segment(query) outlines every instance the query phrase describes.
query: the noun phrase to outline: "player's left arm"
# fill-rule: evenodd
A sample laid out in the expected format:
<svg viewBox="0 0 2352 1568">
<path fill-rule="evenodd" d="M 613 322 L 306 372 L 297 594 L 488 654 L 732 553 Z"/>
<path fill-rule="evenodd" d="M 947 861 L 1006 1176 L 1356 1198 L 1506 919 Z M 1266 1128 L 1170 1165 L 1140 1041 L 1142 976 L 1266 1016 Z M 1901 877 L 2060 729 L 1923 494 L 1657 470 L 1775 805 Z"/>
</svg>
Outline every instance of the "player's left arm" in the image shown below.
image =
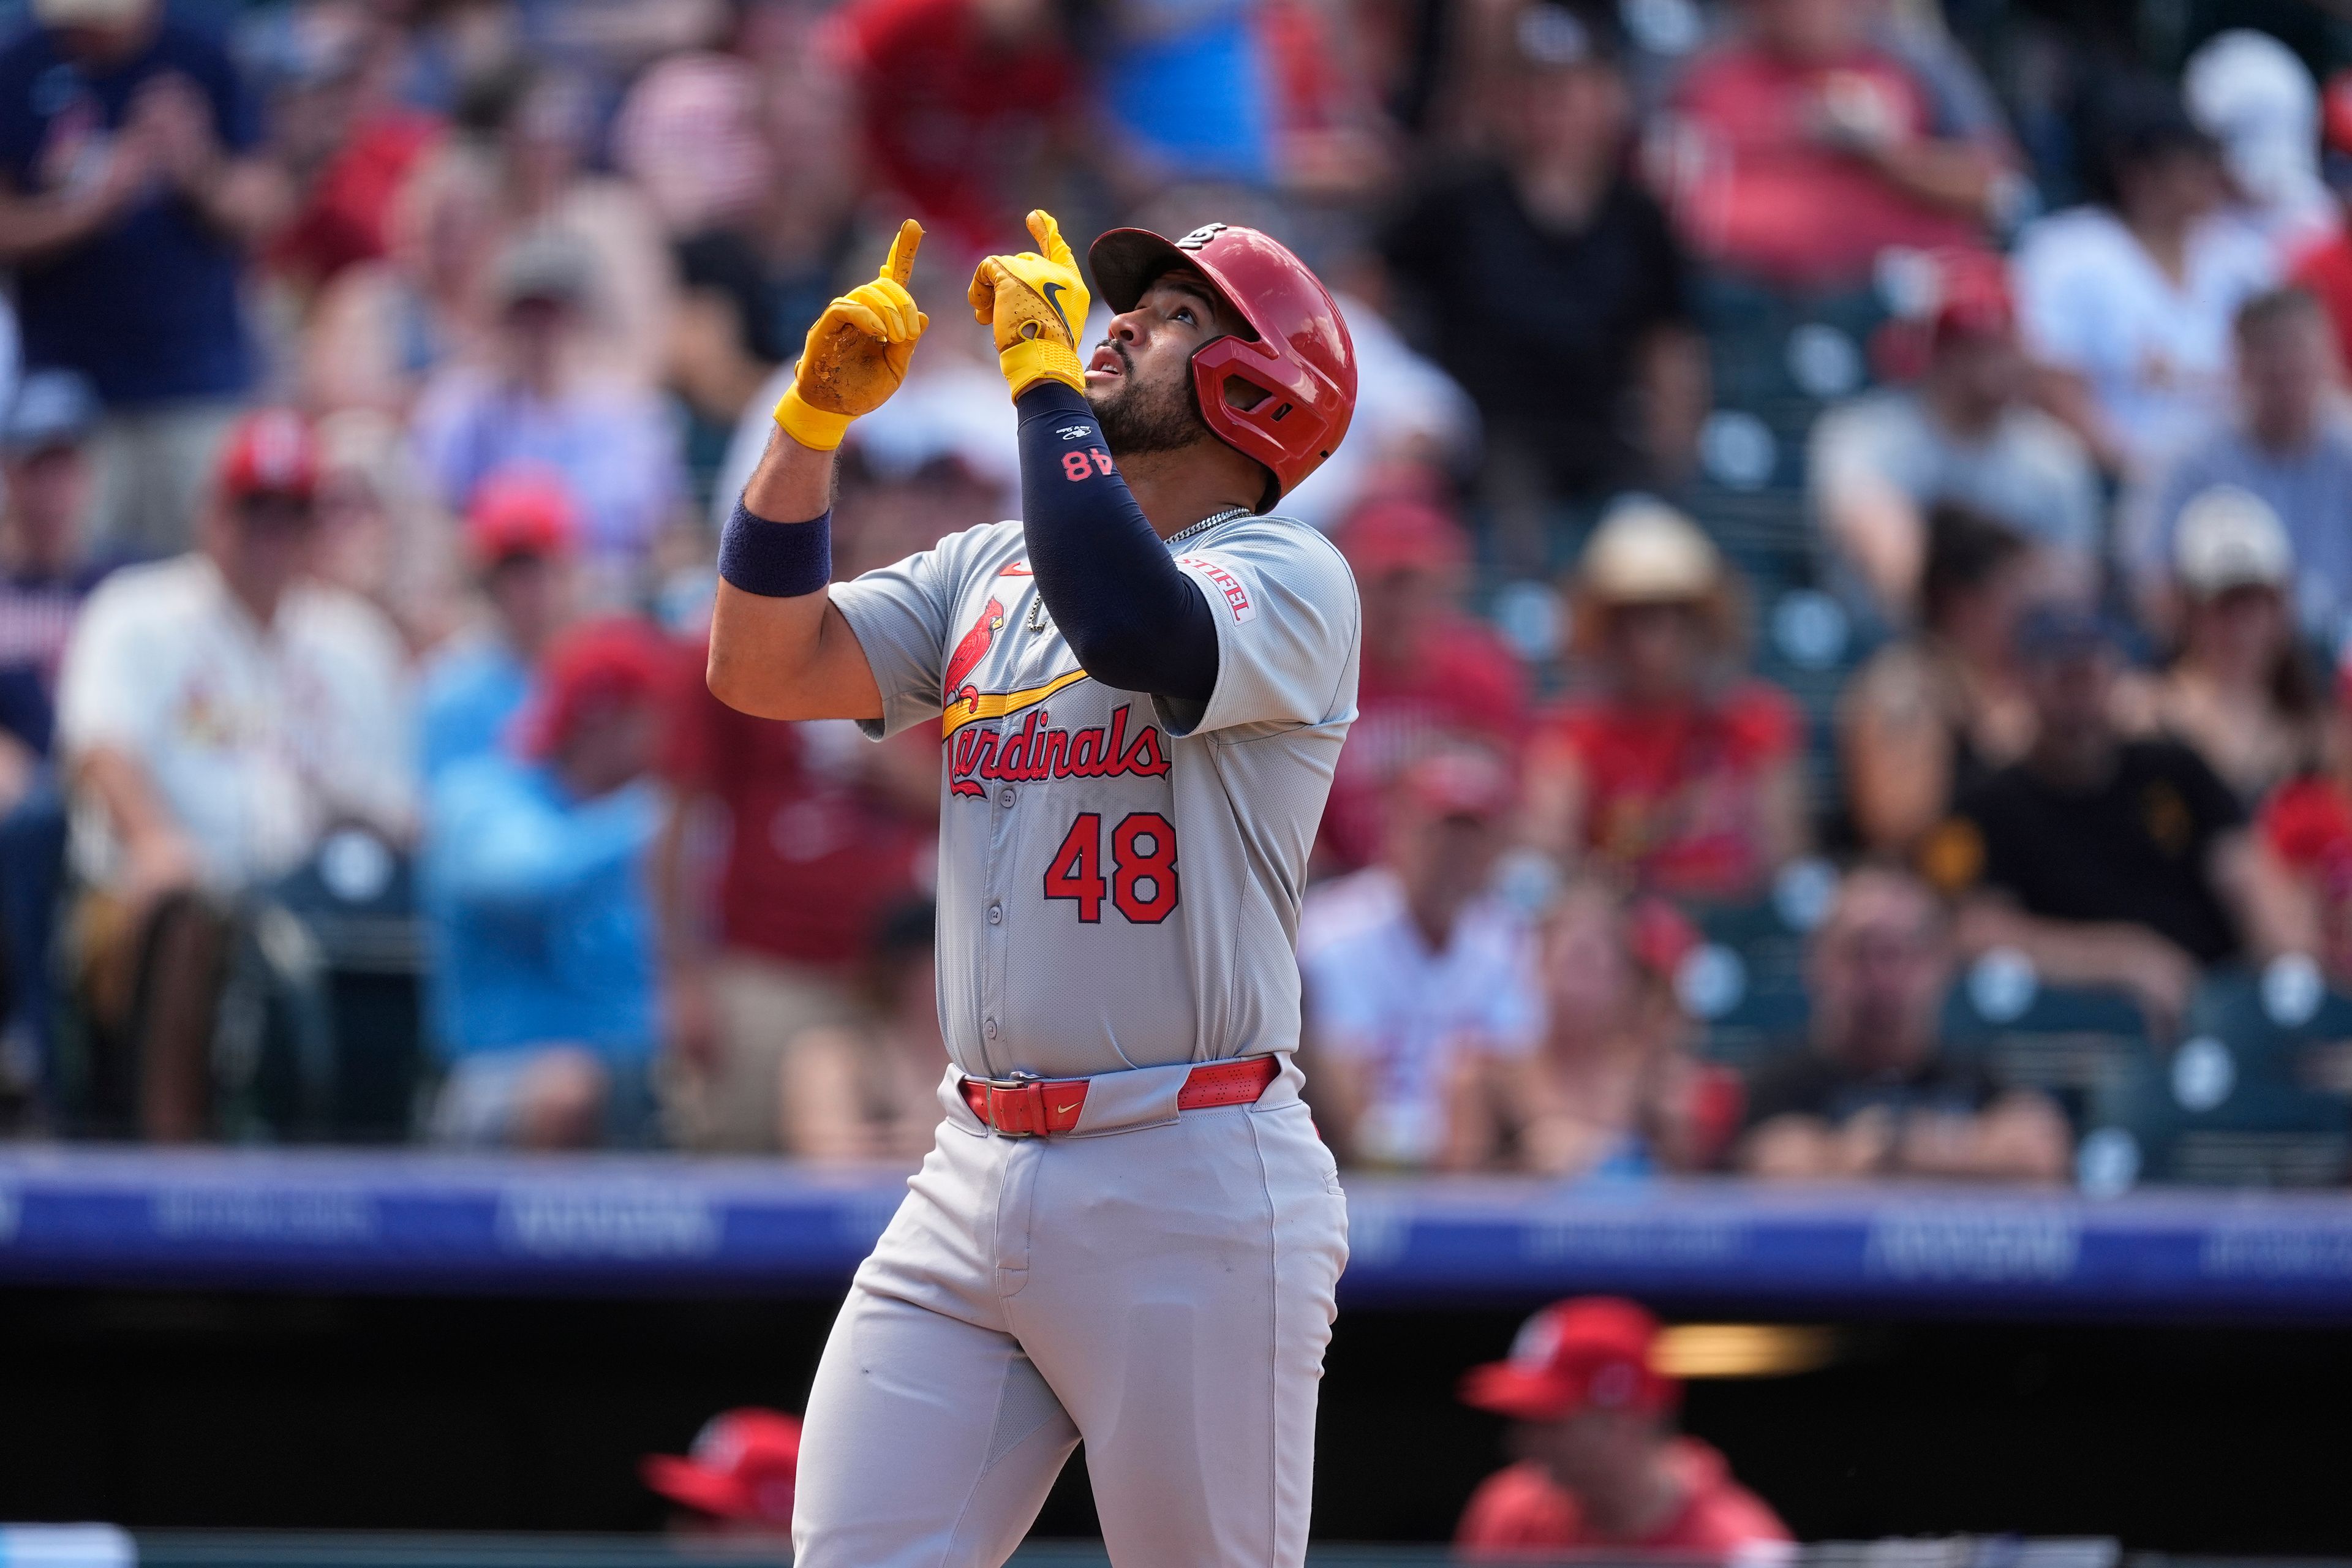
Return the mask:
<svg viewBox="0 0 2352 1568">
<path fill-rule="evenodd" d="M 1219 666 L 1218 635 L 1208 603 L 1185 577 L 1113 464 L 1102 432 L 1086 398 L 1075 334 L 1087 317 L 1089 297 L 1072 252 L 1050 216 L 1038 210 L 1028 220 L 1039 251 L 983 260 L 969 295 L 978 320 L 993 327 L 1002 363 L 1018 411 L 1025 547 L 1039 593 L 1085 671 L 1105 686 L 1204 704 L 1215 689 Z"/>
</svg>

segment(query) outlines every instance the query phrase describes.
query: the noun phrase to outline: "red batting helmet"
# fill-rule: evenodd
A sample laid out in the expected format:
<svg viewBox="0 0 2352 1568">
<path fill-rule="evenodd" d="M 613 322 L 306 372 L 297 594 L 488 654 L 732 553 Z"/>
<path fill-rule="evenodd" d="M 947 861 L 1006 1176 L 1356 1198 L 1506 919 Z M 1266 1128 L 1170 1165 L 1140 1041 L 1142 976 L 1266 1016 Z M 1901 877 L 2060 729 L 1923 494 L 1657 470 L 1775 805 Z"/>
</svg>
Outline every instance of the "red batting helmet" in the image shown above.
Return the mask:
<svg viewBox="0 0 2352 1568">
<path fill-rule="evenodd" d="M 1267 468 L 1274 478 L 1257 510 L 1265 511 L 1328 459 L 1345 436 L 1357 396 L 1357 372 L 1350 336 L 1332 296 L 1290 250 L 1259 230 L 1212 223 L 1173 241 L 1141 228 L 1113 229 L 1094 241 L 1087 258 L 1101 296 L 1115 314 L 1131 310 L 1155 278 L 1179 265 L 1199 271 L 1245 323 L 1249 336 L 1223 336 L 1197 350 L 1191 360 L 1201 413 L 1213 434 Z M 1227 384 L 1248 383 L 1268 394 L 1245 409 L 1228 400 Z"/>
</svg>

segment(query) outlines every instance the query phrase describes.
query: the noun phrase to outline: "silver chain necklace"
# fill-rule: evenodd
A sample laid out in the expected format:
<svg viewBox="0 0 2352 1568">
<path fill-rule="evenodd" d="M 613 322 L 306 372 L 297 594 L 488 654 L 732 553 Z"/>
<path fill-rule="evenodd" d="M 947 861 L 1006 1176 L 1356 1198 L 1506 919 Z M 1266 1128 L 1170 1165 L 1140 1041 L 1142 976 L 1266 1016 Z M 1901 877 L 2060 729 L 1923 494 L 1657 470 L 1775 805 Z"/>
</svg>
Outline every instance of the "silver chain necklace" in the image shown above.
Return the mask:
<svg viewBox="0 0 2352 1568">
<path fill-rule="evenodd" d="M 1239 518 L 1252 515 L 1250 509 L 1235 507 L 1214 513 L 1181 530 L 1174 535 L 1169 537 L 1166 542 L 1171 549 L 1183 541 L 1219 524 Z"/>
</svg>

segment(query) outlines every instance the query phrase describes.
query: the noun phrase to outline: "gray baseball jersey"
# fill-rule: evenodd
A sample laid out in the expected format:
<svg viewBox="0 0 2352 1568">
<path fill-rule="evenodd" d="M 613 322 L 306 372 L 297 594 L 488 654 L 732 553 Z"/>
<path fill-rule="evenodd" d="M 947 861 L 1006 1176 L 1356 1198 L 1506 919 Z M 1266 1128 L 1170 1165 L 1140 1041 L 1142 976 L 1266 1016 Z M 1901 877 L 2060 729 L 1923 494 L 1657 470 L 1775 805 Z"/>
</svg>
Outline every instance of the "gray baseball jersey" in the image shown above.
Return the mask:
<svg viewBox="0 0 2352 1568">
<path fill-rule="evenodd" d="M 1293 950 L 1308 857 L 1357 697 L 1360 610 L 1350 573 L 1329 541 L 1295 520 L 1233 514 L 1171 540 L 1180 565 L 1208 598 L 1219 630 L 1219 676 L 1206 704 L 1162 700 L 1106 687 L 1088 678 L 1046 610 L 1027 566 L 1018 521 L 979 527 L 831 591 L 865 651 L 885 701 L 876 736 L 925 723 L 942 727 L 944 796 L 940 847 L 938 965 L 942 1026 L 953 1062 L 971 1076 L 1077 1076 L 1291 1050 L 1298 1044 L 1300 984 Z"/>
</svg>

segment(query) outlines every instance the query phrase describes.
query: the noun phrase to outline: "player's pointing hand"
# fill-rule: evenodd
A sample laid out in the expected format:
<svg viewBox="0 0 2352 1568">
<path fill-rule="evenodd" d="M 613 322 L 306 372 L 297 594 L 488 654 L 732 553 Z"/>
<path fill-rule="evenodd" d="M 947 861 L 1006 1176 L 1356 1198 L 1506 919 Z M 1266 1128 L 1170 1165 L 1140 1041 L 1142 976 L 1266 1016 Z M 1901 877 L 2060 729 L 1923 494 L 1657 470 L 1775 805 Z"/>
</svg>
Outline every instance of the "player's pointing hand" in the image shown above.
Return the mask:
<svg viewBox="0 0 2352 1568">
<path fill-rule="evenodd" d="M 793 384 L 777 405 L 773 417 L 788 435 L 803 446 L 823 451 L 838 447 L 851 421 L 885 403 L 904 380 L 914 348 L 929 323 L 907 287 L 923 230 L 910 218 L 902 224 L 877 278 L 833 300 L 810 329 Z"/>
<path fill-rule="evenodd" d="M 1074 255 L 1051 215 L 1040 209 L 1028 214 L 1027 226 L 1038 249 L 1013 256 L 990 256 L 979 263 L 968 294 L 977 321 L 992 327 L 1002 367 L 1014 398 L 1041 380 L 1055 380 L 1083 393 L 1086 380 L 1076 346 L 1090 308 L 1090 296 Z"/>
</svg>

